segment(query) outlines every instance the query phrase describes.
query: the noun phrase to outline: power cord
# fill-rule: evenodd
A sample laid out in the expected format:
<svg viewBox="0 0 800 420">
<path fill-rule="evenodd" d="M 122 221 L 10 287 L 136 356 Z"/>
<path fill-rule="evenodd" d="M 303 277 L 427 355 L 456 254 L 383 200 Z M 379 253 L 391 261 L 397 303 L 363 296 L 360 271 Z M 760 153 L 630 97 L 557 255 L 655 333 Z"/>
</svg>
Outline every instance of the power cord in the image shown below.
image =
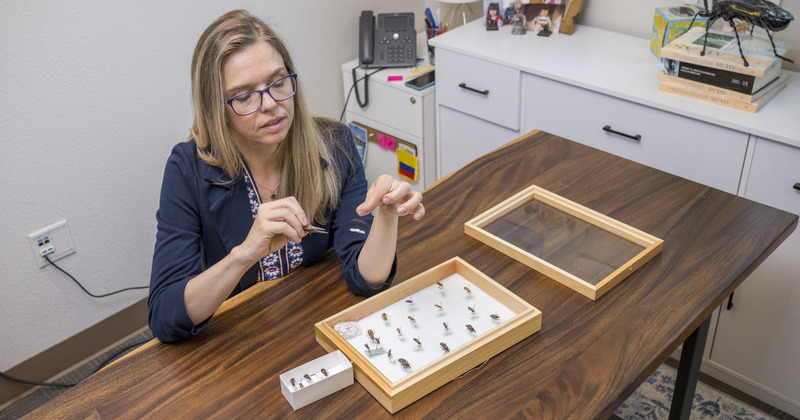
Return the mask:
<svg viewBox="0 0 800 420">
<path fill-rule="evenodd" d="M 34 381 L 17 378 L 0 371 L 0 377 L 4 378 L 4 379 L 28 385 L 38 386 L 59 387 L 71 387 L 76 385 L 83 381 L 65 383 L 43 382 Z M 134 347 L 137 347 L 151 340 L 148 338 L 129 344 L 118 350 L 107 359 L 104 361 L 89 374 L 87 378 L 94 374 L 116 358 L 122 353 Z"/>
<path fill-rule="evenodd" d="M 362 108 L 368 104 L 368 80 L 370 76 L 386 68 L 379 68 L 374 71 L 370 73 L 366 73 L 360 78 L 356 79 L 356 71 L 359 67 L 357 66 L 352 69 L 353 82 L 346 98 L 344 106 L 342 111 L 340 115 L 339 122 L 342 122 L 351 96 L 355 89 L 357 101 Z M 359 82 L 363 80 L 365 80 L 364 87 L 365 100 L 362 104 L 357 86 L 358 81 Z"/>
<path fill-rule="evenodd" d="M 96 295 L 90 292 L 74 277 L 69 273 L 56 264 L 50 259 L 48 255 L 43 256 L 47 262 L 63 273 L 76 283 L 85 293 L 92 297 L 97 298 L 101 298 L 113 295 L 119 293 L 131 290 L 149 289 L 149 286 L 130 287 L 114 291 L 106 294 Z"/>
</svg>

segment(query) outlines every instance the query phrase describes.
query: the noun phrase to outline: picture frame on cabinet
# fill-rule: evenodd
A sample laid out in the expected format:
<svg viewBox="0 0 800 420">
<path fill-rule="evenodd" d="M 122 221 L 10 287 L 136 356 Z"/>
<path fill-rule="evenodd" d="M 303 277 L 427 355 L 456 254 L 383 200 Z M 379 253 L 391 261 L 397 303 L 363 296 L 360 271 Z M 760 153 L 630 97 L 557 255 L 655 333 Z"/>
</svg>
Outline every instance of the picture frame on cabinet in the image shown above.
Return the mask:
<svg viewBox="0 0 800 420">
<path fill-rule="evenodd" d="M 528 4 L 524 6 L 523 13 L 526 19 L 526 30 L 537 35 L 547 36 L 551 34 L 556 34 L 559 32 L 563 15 L 564 15 L 565 5 L 561 4 L 546 4 L 541 3 L 537 4 Z"/>
<path fill-rule="evenodd" d="M 530 4 L 548 4 L 552 5 L 557 4 L 564 6 L 563 13 L 560 20 L 559 33 L 570 34 L 574 32 L 576 16 L 580 13 L 583 7 L 584 0 L 530 0 Z"/>
</svg>

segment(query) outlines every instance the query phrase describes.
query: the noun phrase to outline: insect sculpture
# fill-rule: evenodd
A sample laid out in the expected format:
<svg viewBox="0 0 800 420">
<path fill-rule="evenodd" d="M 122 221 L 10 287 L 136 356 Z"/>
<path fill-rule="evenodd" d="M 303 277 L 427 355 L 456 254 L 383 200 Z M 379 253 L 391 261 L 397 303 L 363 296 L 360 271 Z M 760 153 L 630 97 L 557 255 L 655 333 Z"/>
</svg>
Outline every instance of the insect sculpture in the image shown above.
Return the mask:
<svg viewBox="0 0 800 420">
<path fill-rule="evenodd" d="M 705 10 L 697 12 L 687 28 L 691 28 L 697 16 L 708 18 L 705 25 L 706 31 L 701 56 L 705 55 L 708 35 L 708 29 L 717 19 L 721 18 L 733 27 L 744 66 L 749 66 L 742 49 L 740 40 L 734 19 L 740 20 L 755 26 L 765 29 L 773 48 L 775 56 L 791 63 L 794 61 L 778 54 L 770 31 L 780 31 L 786 28 L 794 18 L 792 14 L 772 2 L 765 0 L 714 0 L 711 10 L 708 6 L 708 0 L 704 0 Z M 751 27 L 751 35 L 753 30 Z"/>
</svg>

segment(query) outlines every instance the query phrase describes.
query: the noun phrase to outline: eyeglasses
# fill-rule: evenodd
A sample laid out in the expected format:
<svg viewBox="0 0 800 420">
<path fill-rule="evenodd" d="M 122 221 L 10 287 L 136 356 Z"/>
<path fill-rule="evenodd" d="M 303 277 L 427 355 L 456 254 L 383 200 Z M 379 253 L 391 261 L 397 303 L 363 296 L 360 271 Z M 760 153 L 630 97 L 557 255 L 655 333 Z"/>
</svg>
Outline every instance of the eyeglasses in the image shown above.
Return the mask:
<svg viewBox="0 0 800 420">
<path fill-rule="evenodd" d="M 294 96 L 296 92 L 297 82 L 297 74 L 292 73 L 277 80 L 262 90 L 249 91 L 237 95 L 232 98 L 225 101 L 238 116 L 245 116 L 254 113 L 261 109 L 263 102 L 263 96 L 266 92 L 274 101 L 279 102 L 284 101 Z"/>
</svg>

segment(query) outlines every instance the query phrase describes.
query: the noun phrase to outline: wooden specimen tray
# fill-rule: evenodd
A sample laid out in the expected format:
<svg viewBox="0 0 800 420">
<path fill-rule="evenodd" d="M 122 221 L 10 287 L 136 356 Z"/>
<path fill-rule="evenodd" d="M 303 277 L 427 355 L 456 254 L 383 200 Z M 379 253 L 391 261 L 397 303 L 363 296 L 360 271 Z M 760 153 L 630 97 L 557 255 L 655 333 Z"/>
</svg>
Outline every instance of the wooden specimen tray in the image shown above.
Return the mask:
<svg viewBox="0 0 800 420">
<path fill-rule="evenodd" d="M 664 241 L 618 221 L 533 185 L 469 221 L 465 225 L 465 233 L 592 299 L 597 299 L 661 251 Z"/>
<path fill-rule="evenodd" d="M 324 320 L 315 324 L 316 340 L 328 351 L 341 350 L 353 363 L 355 379 L 391 413 L 398 411 L 469 370 L 541 329 L 541 312 L 502 286 L 461 259 L 456 257 Z M 354 338 L 340 334 L 344 325 L 355 325 L 362 331 Z M 368 337 L 379 337 L 378 345 Z M 416 320 L 409 321 L 409 314 L 413 314 Z M 447 341 L 447 350 L 439 344 Z M 401 358 L 409 365 L 402 367 Z M 393 356 L 388 358 L 388 350 L 392 350 Z"/>
</svg>

